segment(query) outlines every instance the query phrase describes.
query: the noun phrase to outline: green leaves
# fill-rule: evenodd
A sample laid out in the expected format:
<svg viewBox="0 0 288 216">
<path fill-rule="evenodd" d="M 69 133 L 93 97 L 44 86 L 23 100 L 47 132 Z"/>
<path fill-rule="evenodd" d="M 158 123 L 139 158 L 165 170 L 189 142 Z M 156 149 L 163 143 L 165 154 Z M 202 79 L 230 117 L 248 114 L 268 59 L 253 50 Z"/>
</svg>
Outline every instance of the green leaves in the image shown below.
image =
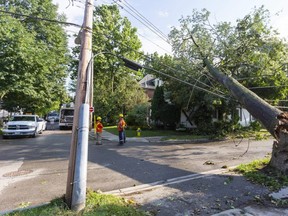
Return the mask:
<svg viewBox="0 0 288 216">
<path fill-rule="evenodd" d="M 64 88 L 68 59 L 67 38 L 64 29 L 59 24 L 31 18 L 23 16 L 4 15 L 0 17 L 0 77 L 0 97 L 4 100 L 5 108 L 10 111 L 18 107 L 25 111 L 32 110 L 40 114 L 45 112 L 55 105 L 55 101 L 61 102 L 66 96 L 65 86 Z M 41 18 L 56 20 L 57 18 L 56 6 L 52 4 L 50 0 L 30 0 L 22 1 L 14 0 L 6 4 L 6 9 L 9 11 Z"/>
<path fill-rule="evenodd" d="M 137 81 L 144 76 L 140 73 L 124 67 L 124 62 L 118 57 L 124 57 L 137 62 L 140 58 L 139 49 L 142 47 L 139 39 L 136 34 L 136 29 L 132 27 L 128 19 L 121 16 L 117 6 L 113 5 L 102 5 L 94 9 L 93 38 L 94 70 L 94 95 L 93 102 L 95 109 L 95 114 L 103 117 L 107 116 L 109 121 L 115 123 L 114 116 L 118 116 L 119 113 L 128 112 L 135 105 L 147 101 L 147 99 L 143 91 L 140 87 Z M 76 68 L 77 62 L 75 61 L 73 66 L 73 78 L 76 78 L 77 69 Z M 79 54 L 79 49 L 74 49 L 74 57 L 77 58 Z"/>
</svg>

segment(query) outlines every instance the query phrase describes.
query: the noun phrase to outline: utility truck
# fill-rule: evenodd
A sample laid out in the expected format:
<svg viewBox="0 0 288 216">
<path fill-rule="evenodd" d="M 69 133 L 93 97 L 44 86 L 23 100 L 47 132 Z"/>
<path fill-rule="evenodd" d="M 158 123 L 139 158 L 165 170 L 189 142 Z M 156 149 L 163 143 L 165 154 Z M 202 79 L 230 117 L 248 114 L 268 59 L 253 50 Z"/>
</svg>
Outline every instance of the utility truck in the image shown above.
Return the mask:
<svg viewBox="0 0 288 216">
<path fill-rule="evenodd" d="M 70 108 L 64 107 L 63 106 L 60 110 L 59 115 L 59 128 L 60 130 L 67 129 L 72 129 L 73 124 L 74 112 L 74 107 L 68 107 Z"/>
</svg>

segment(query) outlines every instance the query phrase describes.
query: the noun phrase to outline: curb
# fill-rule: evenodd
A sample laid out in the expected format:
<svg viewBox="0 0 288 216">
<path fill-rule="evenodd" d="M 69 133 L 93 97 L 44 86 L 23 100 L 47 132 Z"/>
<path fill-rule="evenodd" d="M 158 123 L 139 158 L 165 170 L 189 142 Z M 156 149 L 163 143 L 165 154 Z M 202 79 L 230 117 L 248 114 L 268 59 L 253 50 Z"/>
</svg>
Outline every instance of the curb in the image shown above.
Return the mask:
<svg viewBox="0 0 288 216">
<path fill-rule="evenodd" d="M 45 202 L 47 203 L 38 204 L 40 205 L 35 205 L 23 208 L 18 208 L 11 210 L 7 210 L 0 212 L 0 216 L 1 215 L 9 214 L 14 212 L 19 211 L 19 212 L 31 209 L 45 206 L 50 204 L 52 202 Z"/>
</svg>

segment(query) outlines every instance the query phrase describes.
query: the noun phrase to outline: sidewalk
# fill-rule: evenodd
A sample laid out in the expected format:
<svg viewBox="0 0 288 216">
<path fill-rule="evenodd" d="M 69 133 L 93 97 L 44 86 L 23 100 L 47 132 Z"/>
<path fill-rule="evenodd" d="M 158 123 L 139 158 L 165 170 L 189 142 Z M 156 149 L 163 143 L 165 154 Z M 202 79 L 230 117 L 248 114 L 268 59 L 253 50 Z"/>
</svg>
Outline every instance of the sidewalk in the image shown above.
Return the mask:
<svg viewBox="0 0 288 216">
<path fill-rule="evenodd" d="M 119 137 L 118 136 L 108 132 L 104 130 L 103 129 L 102 135 L 102 139 L 104 140 L 113 141 L 117 141 L 117 142 L 119 141 Z M 131 141 L 136 142 L 149 142 L 149 140 L 145 138 L 141 137 L 127 137 L 126 140 L 127 142 Z M 95 134 L 93 130 L 91 130 L 89 136 L 93 139 L 95 139 Z"/>
<path fill-rule="evenodd" d="M 126 140 L 127 142 L 131 141 L 132 142 L 154 142 L 152 143 L 160 142 L 164 142 L 160 140 L 164 137 L 162 136 L 154 136 L 152 137 L 127 137 Z M 118 136 L 103 130 L 102 135 L 102 139 L 104 140 L 113 141 L 117 141 L 118 143 L 119 139 Z M 176 143 L 191 142 L 192 140 L 165 140 L 166 143 Z M 91 130 L 89 136 L 91 139 L 95 139 L 95 135 L 94 130 Z M 206 139 L 198 139 L 192 141 L 195 142 L 204 142 L 208 140 Z"/>
</svg>

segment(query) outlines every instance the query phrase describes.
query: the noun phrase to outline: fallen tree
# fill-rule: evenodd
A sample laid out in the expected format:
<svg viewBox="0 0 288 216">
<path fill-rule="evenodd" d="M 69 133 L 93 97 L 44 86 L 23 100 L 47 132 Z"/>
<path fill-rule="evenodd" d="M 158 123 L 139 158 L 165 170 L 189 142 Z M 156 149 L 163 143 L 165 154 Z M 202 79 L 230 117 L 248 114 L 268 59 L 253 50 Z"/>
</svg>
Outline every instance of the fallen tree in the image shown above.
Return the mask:
<svg viewBox="0 0 288 216">
<path fill-rule="evenodd" d="M 213 66 L 207 58 L 203 59 L 205 65 L 208 69 L 210 73 L 215 79 L 217 81 L 228 89 L 235 99 L 239 101 L 240 104 L 248 110 L 250 114 L 262 124 L 270 133 L 277 140 L 273 142 L 272 156 L 269 165 L 274 168 L 284 173 L 288 174 L 288 132 L 287 134 L 288 126 L 288 113 L 285 113 L 269 104 L 258 96 L 253 92 L 245 87 L 232 77 L 226 75 Z"/>
</svg>

